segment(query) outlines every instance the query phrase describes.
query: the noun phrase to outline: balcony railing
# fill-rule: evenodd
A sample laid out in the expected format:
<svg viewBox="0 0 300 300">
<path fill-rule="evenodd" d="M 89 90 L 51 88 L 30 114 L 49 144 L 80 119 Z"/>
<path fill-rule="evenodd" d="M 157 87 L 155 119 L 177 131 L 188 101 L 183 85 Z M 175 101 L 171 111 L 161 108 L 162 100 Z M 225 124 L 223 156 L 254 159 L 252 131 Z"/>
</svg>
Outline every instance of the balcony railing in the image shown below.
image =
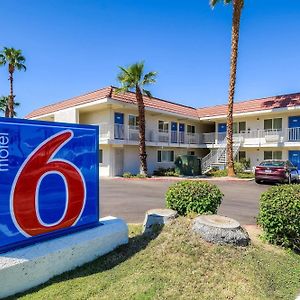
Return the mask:
<svg viewBox="0 0 300 300">
<path fill-rule="evenodd" d="M 211 144 L 219 144 L 223 142 L 226 137 L 226 133 L 217 133 L 213 132 L 207 133 L 191 133 L 175 131 L 151 130 L 146 128 L 146 141 L 149 142 L 159 143 L 192 145 Z M 245 145 L 260 145 L 276 143 L 291 142 L 300 142 L 300 128 L 288 128 L 283 130 L 250 130 L 233 135 L 233 140 L 241 143 Z M 121 124 L 116 124 L 110 125 L 106 123 L 96 124 L 100 126 L 100 141 L 114 140 L 137 141 L 139 140 L 139 131 L 137 126 L 128 126 Z"/>
<path fill-rule="evenodd" d="M 198 144 L 203 143 L 202 134 L 194 133 L 189 133 L 176 131 L 154 130 L 150 130 L 146 128 L 146 142 L 162 143 L 173 144 Z M 139 133 L 138 126 L 128 126 L 121 124 L 116 124 L 110 125 L 106 123 L 99 124 L 94 124 L 100 126 L 100 142 L 110 140 L 139 141 Z"/>
<path fill-rule="evenodd" d="M 275 129 L 269 130 L 250 130 L 243 132 L 238 133 L 233 135 L 233 140 L 240 140 L 244 145 L 249 144 L 253 144 L 257 145 L 277 143 L 292 142 L 300 142 L 300 128 L 287 128 L 280 130 Z M 224 137 L 219 138 L 221 137 L 217 136 L 216 143 L 221 143 L 224 139 Z"/>
</svg>

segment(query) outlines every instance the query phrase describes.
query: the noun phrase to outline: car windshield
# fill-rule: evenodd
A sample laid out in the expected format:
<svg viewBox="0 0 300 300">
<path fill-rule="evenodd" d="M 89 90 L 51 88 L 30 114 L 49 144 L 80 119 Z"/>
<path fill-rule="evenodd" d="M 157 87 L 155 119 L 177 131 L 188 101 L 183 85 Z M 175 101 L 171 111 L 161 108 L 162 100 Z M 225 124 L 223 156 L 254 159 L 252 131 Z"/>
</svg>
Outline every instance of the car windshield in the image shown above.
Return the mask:
<svg viewBox="0 0 300 300">
<path fill-rule="evenodd" d="M 282 167 L 286 164 L 285 163 L 284 161 L 263 161 L 260 165 L 260 166 L 271 167 Z"/>
</svg>

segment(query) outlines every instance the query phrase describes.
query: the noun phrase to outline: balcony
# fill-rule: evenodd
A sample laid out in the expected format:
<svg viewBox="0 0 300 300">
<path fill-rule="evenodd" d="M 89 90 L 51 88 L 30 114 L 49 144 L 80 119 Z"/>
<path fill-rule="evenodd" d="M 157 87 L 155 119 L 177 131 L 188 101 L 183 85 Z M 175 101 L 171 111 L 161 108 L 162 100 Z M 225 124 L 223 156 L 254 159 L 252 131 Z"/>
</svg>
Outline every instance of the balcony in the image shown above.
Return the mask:
<svg viewBox="0 0 300 300">
<path fill-rule="evenodd" d="M 175 131 L 152 130 L 146 128 L 146 141 L 148 145 L 160 145 L 165 146 L 169 145 L 174 146 L 186 146 L 207 145 L 216 146 L 221 144 L 226 137 L 226 133 L 217 133 L 213 132 L 207 133 L 191 133 Z M 251 130 L 233 135 L 233 140 L 240 143 L 243 146 L 272 146 L 287 143 L 300 143 L 300 128 L 289 128 L 282 130 Z M 113 142 L 118 143 L 137 144 L 139 140 L 139 131 L 137 126 L 130 126 L 119 124 L 113 124 L 101 123 L 103 124 L 95 124 L 100 126 L 100 143 L 109 143 Z"/>
<path fill-rule="evenodd" d="M 190 133 L 174 131 L 150 130 L 146 128 L 145 136 L 147 144 L 170 145 L 174 146 L 185 145 L 198 145 L 204 142 L 203 141 L 202 134 L 194 133 Z M 139 131 L 137 126 L 130 126 L 119 124 L 115 124 L 111 125 L 106 123 L 99 124 L 94 124 L 100 127 L 99 133 L 100 137 L 100 143 L 109 143 L 113 141 L 117 143 L 120 142 L 120 143 L 135 144 L 139 141 Z"/>
<path fill-rule="evenodd" d="M 288 128 L 281 130 L 251 130 L 233 135 L 233 141 L 239 141 L 245 146 L 264 146 L 278 144 L 289 143 L 293 143 L 297 142 L 300 143 L 300 128 Z M 216 133 L 203 133 L 203 144 L 220 144 L 226 137 L 226 133 Z"/>
</svg>

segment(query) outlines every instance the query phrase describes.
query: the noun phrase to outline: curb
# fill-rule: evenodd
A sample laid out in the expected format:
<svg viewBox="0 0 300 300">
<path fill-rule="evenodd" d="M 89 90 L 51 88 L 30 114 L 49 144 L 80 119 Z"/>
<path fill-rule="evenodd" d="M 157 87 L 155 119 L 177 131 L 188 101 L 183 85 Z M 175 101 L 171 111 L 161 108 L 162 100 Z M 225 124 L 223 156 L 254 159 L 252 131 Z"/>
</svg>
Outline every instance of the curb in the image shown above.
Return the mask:
<svg viewBox="0 0 300 300">
<path fill-rule="evenodd" d="M 235 178 L 220 177 L 202 178 L 192 178 L 188 177 L 184 178 L 180 177 L 161 177 L 141 178 L 131 178 L 115 177 L 109 178 L 113 180 L 130 181 L 143 181 L 141 180 L 148 181 L 180 181 L 184 180 L 203 181 L 215 181 L 234 182 L 247 182 L 255 180 L 252 178 L 247 179 Z"/>
</svg>

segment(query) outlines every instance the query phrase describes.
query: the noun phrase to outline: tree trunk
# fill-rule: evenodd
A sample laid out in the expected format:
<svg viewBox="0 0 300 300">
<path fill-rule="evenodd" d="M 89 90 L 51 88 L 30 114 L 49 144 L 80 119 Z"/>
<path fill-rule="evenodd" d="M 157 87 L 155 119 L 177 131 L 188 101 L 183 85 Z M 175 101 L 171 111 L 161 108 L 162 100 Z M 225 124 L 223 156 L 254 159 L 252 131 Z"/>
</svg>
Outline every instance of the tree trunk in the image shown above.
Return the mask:
<svg viewBox="0 0 300 300">
<path fill-rule="evenodd" d="M 8 103 L 8 117 L 13 118 L 14 116 L 14 102 L 13 85 L 13 71 L 9 71 L 10 77 L 9 75 L 10 87 L 10 95 Z"/>
<path fill-rule="evenodd" d="M 145 175 L 147 175 L 147 156 L 146 152 L 145 135 L 145 108 L 143 100 L 143 96 L 141 91 L 138 85 L 136 85 L 136 98 L 138 106 L 139 122 L 139 147 L 140 167 L 140 174 Z"/>
<path fill-rule="evenodd" d="M 231 49 L 231 57 L 230 74 L 229 93 L 228 103 L 227 124 L 227 162 L 228 176 L 235 176 L 234 164 L 233 149 L 233 107 L 235 90 L 236 80 L 236 76 L 238 53 L 239 32 L 240 24 L 240 20 L 243 4 L 243 0 L 233 0 L 233 13 L 232 26 Z"/>
</svg>

